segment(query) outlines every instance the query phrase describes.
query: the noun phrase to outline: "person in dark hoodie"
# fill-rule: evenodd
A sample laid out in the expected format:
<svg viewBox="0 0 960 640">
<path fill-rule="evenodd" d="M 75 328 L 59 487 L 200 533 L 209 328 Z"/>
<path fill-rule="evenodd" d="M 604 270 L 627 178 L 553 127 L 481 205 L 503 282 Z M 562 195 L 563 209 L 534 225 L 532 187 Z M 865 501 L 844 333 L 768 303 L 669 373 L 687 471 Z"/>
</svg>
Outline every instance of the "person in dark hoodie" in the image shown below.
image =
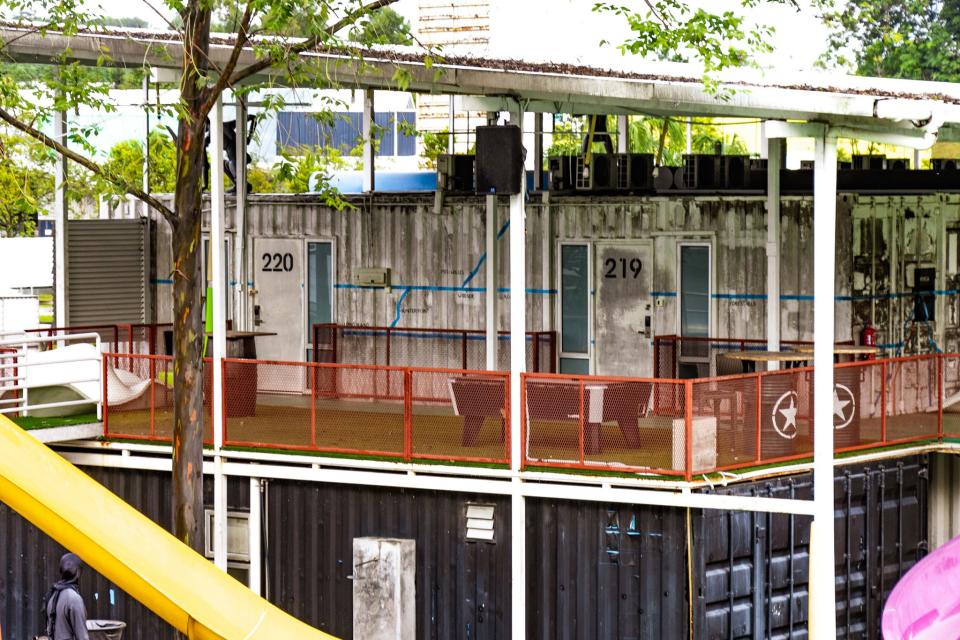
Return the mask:
<svg viewBox="0 0 960 640">
<path fill-rule="evenodd" d="M 89 640 L 86 625 L 86 610 L 78 585 L 82 562 L 78 556 L 72 553 L 68 553 L 62 556 L 59 566 L 60 580 L 54 584 L 47 596 L 46 602 L 47 626 L 47 634 L 50 640 Z"/>
</svg>

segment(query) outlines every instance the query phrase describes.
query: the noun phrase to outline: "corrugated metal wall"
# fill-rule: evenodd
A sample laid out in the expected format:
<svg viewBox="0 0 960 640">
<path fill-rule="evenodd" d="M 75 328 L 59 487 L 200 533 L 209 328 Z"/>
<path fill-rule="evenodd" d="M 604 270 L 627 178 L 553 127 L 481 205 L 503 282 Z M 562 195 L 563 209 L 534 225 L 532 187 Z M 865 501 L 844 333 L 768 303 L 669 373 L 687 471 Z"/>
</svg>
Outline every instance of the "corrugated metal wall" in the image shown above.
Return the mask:
<svg viewBox="0 0 960 640">
<path fill-rule="evenodd" d="M 269 599 L 306 622 L 344 639 L 352 638 L 352 542 L 354 537 L 369 536 L 406 538 L 416 540 L 417 638 L 436 640 L 455 638 L 474 640 L 510 638 L 510 521 L 509 498 L 277 481 L 270 481 L 266 492 L 268 521 L 267 575 Z M 495 505 L 495 544 L 465 541 L 465 503 L 472 501 Z"/>
<path fill-rule="evenodd" d="M 694 588 L 695 637 L 713 640 L 748 638 L 807 638 L 810 517 L 737 512 L 699 511 L 693 522 L 694 575 L 700 577 Z M 925 455 L 838 468 L 835 482 L 836 562 L 838 619 L 838 637 L 857 639 L 880 639 L 880 619 L 883 603 L 897 580 L 927 552 L 929 460 Z M 812 474 L 799 475 L 732 486 L 717 492 L 783 498 L 812 498 Z"/>
<path fill-rule="evenodd" d="M 691 619 L 696 639 L 806 638 L 809 518 L 785 516 L 675 509 L 531 499 L 527 505 L 527 636 L 532 639 L 687 638 Z M 266 588 L 270 600 L 309 623 L 346 639 L 352 635 L 352 539 L 361 536 L 402 537 L 417 541 L 417 637 L 434 640 L 508 638 L 510 625 L 510 519 L 509 498 L 272 480 L 264 490 L 266 525 Z M 878 639 L 882 604 L 898 578 L 927 551 L 929 458 L 925 455 L 838 467 L 836 481 L 838 637 Z M 0 617 L 6 637 L 21 638 L 35 632 L 42 621 L 40 605 L 63 549 L 0 504 Z M 88 574 L 81 585 L 92 616 L 127 620 L 131 638 L 170 638 L 172 630 L 101 577 Z M 168 473 L 90 468 L 89 473 L 163 525 L 170 524 Z M 810 497 L 811 476 L 804 474 L 729 486 L 718 491 L 747 495 Z M 496 505 L 495 544 L 464 541 L 464 505 L 471 500 Z M 249 483 L 233 477 L 230 487 L 230 508 L 245 511 L 249 506 Z"/>
<path fill-rule="evenodd" d="M 435 213 L 432 195 L 380 195 L 352 200 L 356 208 L 338 212 L 321 204 L 314 196 L 250 196 L 247 226 L 254 246 L 257 238 L 333 239 L 336 247 L 336 321 L 347 324 L 479 329 L 483 327 L 485 276 L 483 268 L 485 209 L 480 197 L 448 196 L 440 213 Z M 555 308 L 557 302 L 556 247 L 559 241 L 580 240 L 590 242 L 607 239 L 650 239 L 654 242 L 653 329 L 659 335 L 677 333 L 677 252 L 681 241 L 707 240 L 713 244 L 715 277 L 713 287 L 714 333 L 716 337 L 757 337 L 765 334 L 766 292 L 766 218 L 764 199 L 756 196 L 652 197 L 604 197 L 554 196 L 549 203 L 531 200 L 527 207 L 527 305 L 529 330 L 556 329 Z M 781 281 L 783 311 L 781 333 L 785 339 L 809 339 L 812 335 L 812 198 L 789 196 L 782 201 Z M 838 201 L 837 339 L 851 336 L 851 209 L 858 196 L 844 195 Z M 169 233 L 162 223 L 157 225 L 158 242 L 156 275 L 158 322 L 171 318 Z M 354 270 L 371 267 L 389 267 L 392 271 L 392 290 L 360 288 L 351 284 Z M 508 286 L 509 241 L 507 232 L 497 242 L 499 287 Z M 508 293 L 500 292 L 500 327 L 508 328 Z M 499 207 L 497 225 L 501 229 L 508 213 L 505 200 Z M 257 264 L 251 252 L 248 268 L 255 289 Z M 227 227 L 232 230 L 233 202 L 227 201 Z M 271 330 L 286 331 L 290 328 L 267 327 Z"/>
<path fill-rule="evenodd" d="M 58 577 L 57 569 L 59 560 L 65 549 L 0 502 L 0 624 L 5 638 L 17 639 L 28 638 L 42 631 L 44 598 L 50 586 Z M 174 629 L 103 577 L 88 568 L 83 572 L 80 586 L 90 619 L 118 619 L 129 623 L 124 637 L 132 639 L 175 639 Z M 169 530 L 172 525 L 170 497 L 171 476 L 167 473 L 90 467 L 83 470 L 153 520 Z M 231 478 L 228 492 L 231 509 L 244 510 L 249 509 L 249 482 L 244 479 Z M 206 503 L 212 505 L 212 481 L 205 482 Z"/>
</svg>

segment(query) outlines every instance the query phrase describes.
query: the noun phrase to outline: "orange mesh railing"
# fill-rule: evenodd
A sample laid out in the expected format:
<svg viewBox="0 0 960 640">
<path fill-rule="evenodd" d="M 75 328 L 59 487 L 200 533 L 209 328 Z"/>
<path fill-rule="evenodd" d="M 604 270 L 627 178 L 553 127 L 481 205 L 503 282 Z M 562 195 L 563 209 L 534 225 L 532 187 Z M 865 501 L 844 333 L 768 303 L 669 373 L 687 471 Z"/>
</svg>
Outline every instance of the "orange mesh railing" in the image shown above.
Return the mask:
<svg viewBox="0 0 960 640">
<path fill-rule="evenodd" d="M 813 368 L 808 367 L 710 378 L 675 380 L 528 373 L 521 376 L 521 430 L 524 467 L 554 467 L 644 473 L 685 478 L 810 458 L 813 450 Z M 509 463 L 510 418 L 508 373 L 451 369 L 225 359 L 223 364 L 224 442 L 228 446 L 455 462 Z M 960 436 L 960 354 L 930 355 L 836 364 L 834 372 L 833 423 L 836 451 L 843 452 Z M 104 433 L 106 437 L 166 441 L 171 439 L 173 402 L 171 357 L 123 353 L 104 356 Z M 211 415 L 212 377 L 208 360 L 203 374 L 206 441 L 212 441 Z"/>
<path fill-rule="evenodd" d="M 384 366 L 398 366 L 478 370 L 485 369 L 486 339 L 485 332 L 481 330 L 360 326 L 327 323 L 313 325 L 314 361 L 322 363 L 351 363 Z M 528 371 L 555 373 L 557 360 L 556 333 L 552 331 L 526 332 L 526 366 Z M 497 370 L 509 370 L 509 332 L 500 332 L 497 356 Z"/>
<path fill-rule="evenodd" d="M 415 459 L 508 463 L 509 433 L 508 377 L 507 373 L 455 370 L 227 359 L 223 360 L 224 442 L 227 446 Z M 109 438 L 170 441 L 173 415 L 172 359 L 166 356 L 107 354 L 104 364 L 124 370 L 112 372 L 132 382 L 148 381 L 146 391 L 136 399 L 117 404 L 105 386 L 104 433 Z M 205 440 L 212 441 L 212 376 L 208 359 L 204 369 Z M 122 365 L 128 360 L 135 362 L 130 372 Z"/>
<path fill-rule="evenodd" d="M 602 468 L 683 476 L 687 467 L 687 441 L 690 422 L 686 413 L 689 385 L 681 381 L 672 380 L 538 374 L 523 374 L 522 381 L 524 463 L 528 465 L 582 468 Z"/>
</svg>

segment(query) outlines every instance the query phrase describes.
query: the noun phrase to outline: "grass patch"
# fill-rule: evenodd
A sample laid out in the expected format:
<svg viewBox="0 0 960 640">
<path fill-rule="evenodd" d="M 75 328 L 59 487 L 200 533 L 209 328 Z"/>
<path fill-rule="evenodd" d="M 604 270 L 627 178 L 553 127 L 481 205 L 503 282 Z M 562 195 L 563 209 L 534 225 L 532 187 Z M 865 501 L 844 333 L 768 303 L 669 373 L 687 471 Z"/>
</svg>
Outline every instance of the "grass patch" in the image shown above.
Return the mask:
<svg viewBox="0 0 960 640">
<path fill-rule="evenodd" d="M 64 417 L 35 417 L 31 416 L 10 418 L 13 422 L 25 430 L 30 430 L 69 426 L 98 423 L 99 421 L 95 413 Z"/>
</svg>

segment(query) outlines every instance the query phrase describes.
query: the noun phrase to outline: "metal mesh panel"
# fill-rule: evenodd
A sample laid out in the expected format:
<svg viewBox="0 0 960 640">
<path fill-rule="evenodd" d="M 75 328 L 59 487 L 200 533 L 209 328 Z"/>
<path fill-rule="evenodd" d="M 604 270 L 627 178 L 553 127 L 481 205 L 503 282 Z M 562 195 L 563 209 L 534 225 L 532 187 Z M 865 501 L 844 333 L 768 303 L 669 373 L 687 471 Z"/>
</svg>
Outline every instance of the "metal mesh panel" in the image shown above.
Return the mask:
<svg viewBox="0 0 960 640">
<path fill-rule="evenodd" d="M 330 324 L 318 324 L 313 327 L 315 349 L 314 361 L 364 364 L 368 365 L 477 370 L 486 369 L 486 339 L 484 331 L 457 329 L 383 327 L 366 327 Z M 527 332 L 525 349 L 527 370 L 537 372 L 552 372 L 556 370 L 556 337 L 554 332 Z M 510 333 L 502 332 L 498 335 L 497 370 L 508 370 L 510 359 Z"/>
<path fill-rule="evenodd" d="M 887 409 L 886 426 L 887 441 L 895 441 L 937 436 L 939 429 L 939 359 L 934 356 L 891 360 L 887 365 L 886 404 Z"/>
<path fill-rule="evenodd" d="M 525 434 L 524 445 L 526 464 L 553 464 L 589 468 L 604 467 L 660 473 L 679 474 L 685 469 L 685 423 L 683 411 L 683 385 L 639 379 L 563 376 L 540 376 L 533 374 L 523 377 Z M 674 411 L 663 411 L 676 403 L 680 407 Z M 656 396 L 667 396 L 666 403 Z"/>
<path fill-rule="evenodd" d="M 509 442 L 507 437 L 509 420 L 507 399 L 509 392 L 508 376 L 465 372 L 456 370 L 438 371 L 414 370 L 409 371 L 409 388 L 412 394 L 411 410 L 411 440 L 409 445 L 413 457 L 461 460 L 475 460 L 507 462 Z"/>
<path fill-rule="evenodd" d="M 758 405 L 761 387 L 759 374 L 711 379 L 692 383 L 692 426 L 693 448 L 691 463 L 694 474 L 711 472 L 716 469 L 751 463 L 755 464 L 758 458 Z"/>
</svg>

